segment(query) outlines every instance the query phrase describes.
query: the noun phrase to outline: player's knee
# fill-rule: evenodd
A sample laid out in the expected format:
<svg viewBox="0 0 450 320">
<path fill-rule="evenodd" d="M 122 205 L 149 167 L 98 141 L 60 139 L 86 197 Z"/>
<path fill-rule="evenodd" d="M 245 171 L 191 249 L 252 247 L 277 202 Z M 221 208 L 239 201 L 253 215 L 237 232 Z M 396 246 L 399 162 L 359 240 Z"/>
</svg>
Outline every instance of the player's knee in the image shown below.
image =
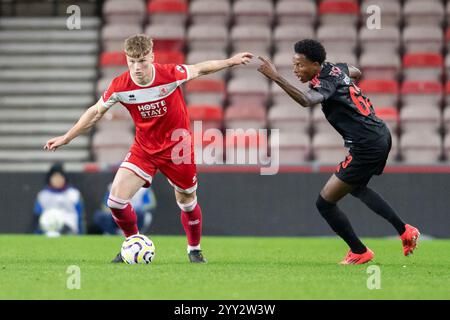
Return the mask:
<svg viewBox="0 0 450 320">
<path fill-rule="evenodd" d="M 323 216 L 329 213 L 332 209 L 336 207 L 336 204 L 328 201 L 323 198 L 322 195 L 319 195 L 316 201 L 316 206 L 320 214 Z"/>
<path fill-rule="evenodd" d="M 177 203 L 180 209 L 184 211 L 185 212 L 190 212 L 194 210 L 197 205 L 197 198 L 195 195 L 192 199 L 192 197 L 185 197 L 181 199 L 178 200 Z"/>
<path fill-rule="evenodd" d="M 107 206 L 112 209 L 124 209 L 129 204 L 130 200 L 120 198 L 115 196 L 111 193 L 108 198 L 107 202 Z"/>
</svg>

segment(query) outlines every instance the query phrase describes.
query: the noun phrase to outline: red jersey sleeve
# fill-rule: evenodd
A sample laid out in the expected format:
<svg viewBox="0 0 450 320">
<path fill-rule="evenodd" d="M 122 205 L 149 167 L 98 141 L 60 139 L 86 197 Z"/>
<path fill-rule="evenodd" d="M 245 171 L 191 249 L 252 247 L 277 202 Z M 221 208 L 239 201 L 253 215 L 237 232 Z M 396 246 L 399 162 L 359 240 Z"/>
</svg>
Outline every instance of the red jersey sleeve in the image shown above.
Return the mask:
<svg viewBox="0 0 450 320">
<path fill-rule="evenodd" d="M 182 64 L 165 64 L 167 65 L 163 65 L 164 70 L 173 81 L 177 81 L 179 85 L 189 80 L 190 78 L 189 71 L 186 65 Z"/>
<path fill-rule="evenodd" d="M 105 92 L 103 93 L 102 98 L 103 105 L 105 108 L 109 108 L 117 102 L 119 101 L 116 93 L 115 92 L 115 80 L 116 79 L 112 80 Z"/>
</svg>

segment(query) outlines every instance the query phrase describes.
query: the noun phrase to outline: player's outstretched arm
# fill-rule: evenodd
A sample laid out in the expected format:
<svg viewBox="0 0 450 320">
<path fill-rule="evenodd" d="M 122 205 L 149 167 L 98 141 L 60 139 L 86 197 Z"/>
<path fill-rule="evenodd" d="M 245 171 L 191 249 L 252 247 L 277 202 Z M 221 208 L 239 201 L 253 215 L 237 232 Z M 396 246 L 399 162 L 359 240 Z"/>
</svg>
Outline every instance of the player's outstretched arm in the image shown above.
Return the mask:
<svg viewBox="0 0 450 320">
<path fill-rule="evenodd" d="M 278 84 L 291 98 L 304 107 L 311 107 L 323 101 L 324 97 L 319 93 L 313 90 L 308 91 L 308 92 L 300 90 L 292 85 L 285 79 L 279 74 L 272 62 L 268 59 L 264 57 L 258 56 L 262 63 L 257 70 L 268 78 Z"/>
<path fill-rule="evenodd" d="M 81 134 L 85 132 L 95 125 L 97 121 L 99 121 L 109 108 L 102 107 L 104 106 L 101 98 L 96 104 L 87 109 L 74 126 L 65 134 L 61 136 L 55 137 L 47 141 L 44 147 L 44 151 L 45 150 L 55 151 L 59 147 L 67 144 L 76 137 Z"/>
<path fill-rule="evenodd" d="M 223 69 L 243 64 L 248 64 L 253 57 L 253 54 L 249 52 L 242 52 L 244 53 L 239 53 L 228 59 L 222 60 L 214 60 L 201 62 L 196 64 L 187 66 L 189 73 L 191 79 L 197 78 L 197 77 L 208 74 L 217 72 Z"/>
</svg>

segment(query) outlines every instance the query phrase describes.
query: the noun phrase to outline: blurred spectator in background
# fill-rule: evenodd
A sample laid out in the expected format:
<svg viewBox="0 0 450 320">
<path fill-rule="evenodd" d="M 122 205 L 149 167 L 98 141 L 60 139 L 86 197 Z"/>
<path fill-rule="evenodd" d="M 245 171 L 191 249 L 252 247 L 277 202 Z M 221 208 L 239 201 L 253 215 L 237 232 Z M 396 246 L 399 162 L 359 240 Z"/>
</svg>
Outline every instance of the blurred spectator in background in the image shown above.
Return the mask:
<svg viewBox="0 0 450 320">
<path fill-rule="evenodd" d="M 141 188 L 130 201 L 137 215 L 137 222 L 140 232 L 144 234 L 148 231 L 153 218 L 152 212 L 156 207 L 156 198 L 152 189 L 150 188 Z M 108 189 L 104 196 L 101 209 L 95 213 L 94 218 L 95 224 L 102 230 L 104 234 L 122 234 L 121 230 L 119 229 L 112 216 L 111 211 L 107 205 L 107 202 L 112 184 L 108 184 Z"/>
<path fill-rule="evenodd" d="M 35 233 L 44 233 L 48 236 L 58 236 L 62 234 L 81 234 L 84 232 L 83 223 L 83 203 L 80 191 L 69 185 L 66 174 L 61 163 L 55 163 L 46 174 L 45 184 L 45 188 L 38 193 L 34 208 L 35 220 L 34 218 Z"/>
</svg>

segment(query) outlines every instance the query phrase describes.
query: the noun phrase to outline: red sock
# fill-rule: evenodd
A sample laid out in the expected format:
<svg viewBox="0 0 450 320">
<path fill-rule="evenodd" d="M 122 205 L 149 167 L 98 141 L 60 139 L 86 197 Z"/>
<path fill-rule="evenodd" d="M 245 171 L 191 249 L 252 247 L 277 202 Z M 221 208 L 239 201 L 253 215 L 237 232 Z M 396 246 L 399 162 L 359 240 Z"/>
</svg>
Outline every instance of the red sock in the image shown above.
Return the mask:
<svg viewBox="0 0 450 320">
<path fill-rule="evenodd" d="M 202 232 L 202 212 L 200 206 L 197 204 L 192 212 L 186 212 L 181 209 L 181 222 L 185 231 L 188 241 L 188 245 L 193 246 L 199 246 Z"/>
<path fill-rule="evenodd" d="M 131 204 L 128 204 L 124 209 L 110 208 L 112 212 L 113 218 L 126 237 L 128 237 L 139 233 L 137 225 L 137 217 L 135 212 Z"/>
</svg>

